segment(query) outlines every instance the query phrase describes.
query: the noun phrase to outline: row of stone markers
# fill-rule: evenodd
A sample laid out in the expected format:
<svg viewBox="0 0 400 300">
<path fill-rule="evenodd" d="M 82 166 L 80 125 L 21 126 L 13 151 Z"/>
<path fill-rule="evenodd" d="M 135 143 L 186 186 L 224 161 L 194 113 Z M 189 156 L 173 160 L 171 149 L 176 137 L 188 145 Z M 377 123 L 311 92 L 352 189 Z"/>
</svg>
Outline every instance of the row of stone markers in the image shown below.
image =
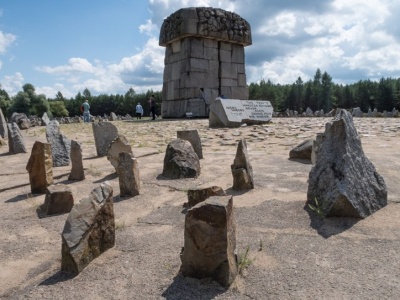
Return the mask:
<svg viewBox="0 0 400 300">
<path fill-rule="evenodd" d="M 334 117 L 338 109 L 333 109 L 329 112 L 325 113 L 323 109 L 314 111 L 310 110 L 312 109 L 308 107 L 304 112 L 300 114 L 299 112 L 293 110 L 287 109 L 283 112 L 273 112 L 273 117 Z M 383 112 L 379 112 L 376 108 L 374 110 L 368 109 L 368 113 L 363 113 L 359 106 L 351 109 L 352 116 L 356 117 L 360 117 L 381 118 L 379 117 L 388 118 L 395 117 L 395 118 L 399 117 L 399 111 L 395 108 L 392 109 L 392 111 L 388 111 L 384 110 Z"/>
</svg>

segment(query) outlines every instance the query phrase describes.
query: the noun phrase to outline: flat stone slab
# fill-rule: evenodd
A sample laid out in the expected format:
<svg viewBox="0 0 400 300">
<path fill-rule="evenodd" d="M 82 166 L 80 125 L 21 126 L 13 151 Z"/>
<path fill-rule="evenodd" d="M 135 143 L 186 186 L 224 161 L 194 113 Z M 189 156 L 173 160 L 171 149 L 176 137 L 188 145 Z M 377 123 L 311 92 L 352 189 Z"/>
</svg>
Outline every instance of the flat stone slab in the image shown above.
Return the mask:
<svg viewBox="0 0 400 300">
<path fill-rule="evenodd" d="M 210 108 L 209 127 L 240 127 L 240 125 L 244 123 L 251 124 L 260 124 L 269 122 L 272 118 L 273 108 L 269 101 L 251 100 L 247 100 L 227 99 L 217 98 L 211 104 Z"/>
</svg>

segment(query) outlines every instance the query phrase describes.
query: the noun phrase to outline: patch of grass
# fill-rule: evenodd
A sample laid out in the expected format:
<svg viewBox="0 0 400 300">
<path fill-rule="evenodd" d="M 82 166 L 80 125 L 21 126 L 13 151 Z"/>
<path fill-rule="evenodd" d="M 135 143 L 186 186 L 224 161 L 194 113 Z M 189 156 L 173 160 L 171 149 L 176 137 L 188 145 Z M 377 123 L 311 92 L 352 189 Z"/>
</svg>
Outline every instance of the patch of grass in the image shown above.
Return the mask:
<svg viewBox="0 0 400 300">
<path fill-rule="evenodd" d="M 250 246 L 247 246 L 245 252 L 242 254 L 238 254 L 238 264 L 237 262 L 238 269 L 238 273 L 242 275 L 244 270 L 250 266 L 253 263 L 254 259 L 250 259 L 249 254 L 250 250 Z"/>
<path fill-rule="evenodd" d="M 117 221 L 115 224 L 115 230 L 121 230 L 125 228 L 126 226 L 125 221 Z"/>
<path fill-rule="evenodd" d="M 259 248 L 258 251 L 262 251 L 263 249 L 263 242 L 260 238 L 259 244 Z"/>
<path fill-rule="evenodd" d="M 308 204 L 308 206 L 319 218 L 324 219 L 325 217 L 324 213 L 324 209 L 322 205 L 322 204 L 319 203 L 316 197 L 315 198 L 314 200 L 315 204 L 316 205 Z"/>
</svg>

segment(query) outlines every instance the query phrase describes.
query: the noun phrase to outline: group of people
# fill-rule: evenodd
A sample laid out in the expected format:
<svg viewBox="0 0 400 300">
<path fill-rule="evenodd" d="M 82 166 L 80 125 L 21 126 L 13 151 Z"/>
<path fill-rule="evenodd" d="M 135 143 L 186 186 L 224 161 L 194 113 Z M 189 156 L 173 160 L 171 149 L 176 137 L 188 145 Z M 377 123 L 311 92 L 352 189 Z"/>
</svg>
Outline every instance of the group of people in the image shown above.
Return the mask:
<svg viewBox="0 0 400 300">
<path fill-rule="evenodd" d="M 81 106 L 80 109 L 83 114 L 83 117 L 84 123 L 90 123 L 90 109 L 89 100 L 88 102 L 87 98 Z M 156 100 L 154 94 L 150 97 L 149 101 L 151 114 L 152 120 L 155 120 L 157 116 L 156 113 Z M 140 102 L 136 105 L 136 106 L 135 110 L 137 119 L 141 119 L 143 115 L 144 111 L 142 106 Z"/>
</svg>

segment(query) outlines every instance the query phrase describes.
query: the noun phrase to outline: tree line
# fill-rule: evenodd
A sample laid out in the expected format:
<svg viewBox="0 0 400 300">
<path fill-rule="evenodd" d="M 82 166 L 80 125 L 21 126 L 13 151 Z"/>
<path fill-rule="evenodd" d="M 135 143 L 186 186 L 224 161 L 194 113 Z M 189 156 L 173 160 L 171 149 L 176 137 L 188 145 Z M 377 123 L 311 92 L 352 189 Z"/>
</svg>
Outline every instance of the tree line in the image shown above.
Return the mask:
<svg viewBox="0 0 400 300">
<path fill-rule="evenodd" d="M 378 82 L 369 80 L 361 80 L 356 83 L 346 85 L 332 83 L 332 77 L 325 71 L 323 74 L 318 68 L 313 79 L 303 83 L 301 76 L 292 84 L 280 85 L 282 84 L 274 84 L 269 80 L 261 80 L 260 83 L 251 83 L 249 87 L 249 99 L 258 100 L 262 99 L 269 100 L 276 111 L 282 111 L 288 109 L 297 111 L 300 113 L 304 112 L 308 107 L 314 111 L 323 109 L 325 113 L 336 107 L 348 109 L 359 107 L 364 112 L 376 109 L 381 112 L 385 111 L 390 111 L 394 108 L 399 109 L 400 103 L 400 79 L 384 78 L 382 77 Z"/>
<path fill-rule="evenodd" d="M 249 88 L 249 99 L 256 100 L 266 100 L 270 101 L 275 111 L 282 111 L 288 109 L 302 113 L 309 107 L 314 111 L 323 109 L 325 113 L 336 107 L 348 109 L 359 107 L 364 112 L 376 109 L 381 112 L 400 108 L 400 79 L 382 78 L 378 81 L 361 80 L 356 83 L 346 85 L 333 83 L 332 78 L 325 70 L 324 74 L 318 68 L 313 79 L 303 83 L 301 76 L 292 84 L 275 84 L 268 80 L 262 80 L 258 83 L 250 83 Z M 35 115 L 41 117 L 45 111 L 51 117 L 64 117 L 81 115 L 80 106 L 87 98 L 91 107 L 90 111 L 92 115 L 110 115 L 111 111 L 119 115 L 134 115 L 136 104 L 141 103 L 144 109 L 144 115 L 150 115 L 150 107 L 148 101 L 151 95 L 155 95 L 158 108 L 158 115 L 161 107 L 162 93 L 158 91 L 149 90 L 145 93 L 137 93 L 131 88 L 124 94 L 102 94 L 94 97 L 86 87 L 83 93 L 79 92 L 74 98 L 65 98 L 60 91 L 51 99 L 42 94 L 36 94 L 34 85 L 27 83 L 22 88 L 15 96 L 11 97 L 0 87 L 0 106 L 4 115 L 9 116 L 14 112 L 24 113 L 28 115 Z"/>
</svg>

